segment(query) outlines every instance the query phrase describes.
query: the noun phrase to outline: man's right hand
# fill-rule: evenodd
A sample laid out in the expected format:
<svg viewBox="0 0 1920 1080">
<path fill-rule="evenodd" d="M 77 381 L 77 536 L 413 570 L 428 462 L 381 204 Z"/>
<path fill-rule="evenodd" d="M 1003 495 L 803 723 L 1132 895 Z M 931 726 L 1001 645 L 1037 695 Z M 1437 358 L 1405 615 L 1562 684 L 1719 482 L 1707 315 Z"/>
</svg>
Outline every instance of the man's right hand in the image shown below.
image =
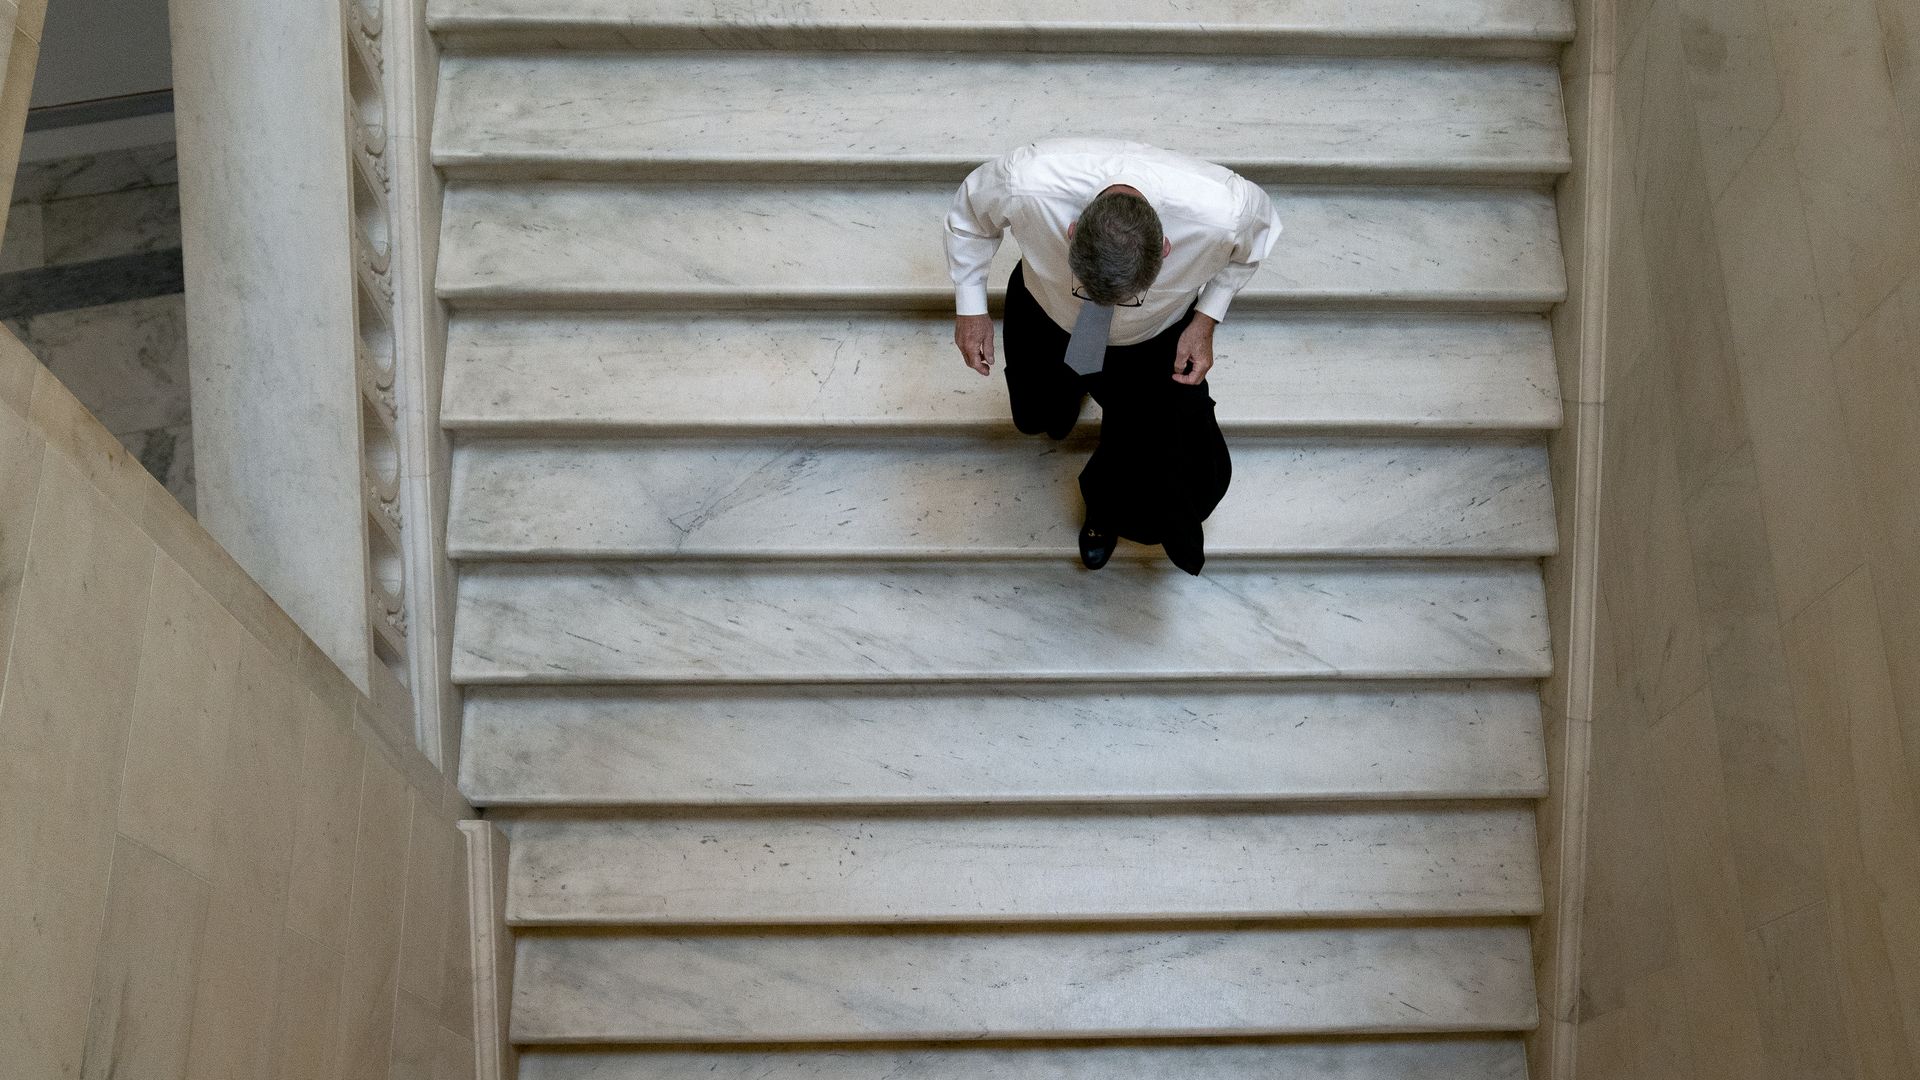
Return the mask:
<svg viewBox="0 0 1920 1080">
<path fill-rule="evenodd" d="M 993 323 L 989 314 L 975 315 L 956 316 L 954 341 L 967 365 L 983 376 L 990 376 L 994 359 Z"/>
</svg>

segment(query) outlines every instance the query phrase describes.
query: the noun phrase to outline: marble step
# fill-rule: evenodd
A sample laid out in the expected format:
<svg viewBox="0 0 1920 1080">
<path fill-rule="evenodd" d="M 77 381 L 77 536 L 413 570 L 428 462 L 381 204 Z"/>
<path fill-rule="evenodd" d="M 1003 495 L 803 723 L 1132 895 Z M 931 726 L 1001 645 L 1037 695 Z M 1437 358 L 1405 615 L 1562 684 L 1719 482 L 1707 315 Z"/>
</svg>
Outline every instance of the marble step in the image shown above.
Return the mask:
<svg viewBox="0 0 1920 1080">
<path fill-rule="evenodd" d="M 511 1035 L 516 1043 L 700 1043 L 1019 1038 L 1224 1036 L 1523 1031 L 1537 1020 L 1526 925 L 1496 924 L 1279 927 L 1270 925 L 1084 930 L 822 930 L 686 933 L 522 931 L 517 944 Z"/>
<path fill-rule="evenodd" d="M 508 920 L 518 925 L 685 925 L 1137 920 L 1525 916 L 1540 912 L 1542 899 L 1531 804 L 1417 804 L 1215 808 L 1180 807 L 984 809 L 663 813 L 642 817 L 583 816 L 577 811 L 499 819 L 512 841 Z"/>
<path fill-rule="evenodd" d="M 1064 563 L 751 563 L 686 561 L 671 563 L 476 563 L 463 570 L 459 588 L 452 676 L 461 683 L 962 681 L 984 679 L 1207 679 L 1278 677 L 1545 677 L 1551 668 L 1540 567 L 1533 561 L 1229 561 L 1193 578 L 1167 564 L 1119 564 L 1094 574 Z"/>
<path fill-rule="evenodd" d="M 1088 438 L 883 437 L 825 439 L 789 437 L 539 441 L 483 440 L 460 444 L 454 456 L 447 550 L 455 559 L 606 558 L 1076 558 L 1082 505 L 1076 479 L 1093 446 Z M 1233 447 L 1235 486 L 1206 524 L 1209 555 L 1542 556 L 1555 551 L 1557 537 L 1546 447 L 1537 439 L 1311 438 L 1238 440 Z M 1162 557 L 1158 549 L 1128 544 L 1115 557 Z"/>
<path fill-rule="evenodd" d="M 1352 179 L 1545 183 L 1571 167 L 1557 65 L 1547 60 L 1388 59 L 1309 57 L 1195 57 L 906 53 L 696 53 L 554 53 L 454 56 L 443 61 L 433 140 L 434 161 L 451 176 L 598 179 L 938 179 L 957 184 L 973 167 L 1012 147 L 1063 133 L 1136 139 L 1217 161 L 1256 181 L 1326 182 Z"/>
<path fill-rule="evenodd" d="M 467 181 L 447 186 L 437 283 L 440 295 L 458 308 L 756 309 L 770 307 L 952 310 L 953 290 L 945 260 L 942 222 L 955 188 L 935 183 L 528 183 Z M 1236 300 L 1235 312 L 1282 306 L 1544 311 L 1566 295 L 1553 198 L 1541 189 L 1396 187 L 1270 187 L 1286 231 L 1275 251 Z M 1007 241 L 995 262 L 989 286 L 997 298 L 1017 258 L 1017 243 Z"/>
<path fill-rule="evenodd" d="M 1094 9 L 1030 0 L 982 0 L 962 7 L 936 0 L 783 0 L 779 3 L 713 3 L 708 0 L 429 0 L 427 22 L 442 44 L 452 49 L 771 48 L 1013 50 L 1047 49 L 1217 53 L 1237 50 L 1265 54 L 1290 51 L 1354 54 L 1419 52 L 1552 56 L 1575 32 L 1568 0 L 1451 0 L 1443 6 L 1422 0 L 1293 0 L 1284 4 L 1250 4 L 1240 0 L 1188 0 L 1176 7 L 1152 0 L 1111 0 Z"/>
<path fill-rule="evenodd" d="M 1369 1080 L 1527 1080 L 1524 1042 L 1512 1037 L 1298 1041 L 1211 1041 L 1202 1043 L 896 1047 L 835 1046 L 815 1049 L 773 1050 L 712 1047 L 697 1049 L 531 1047 L 520 1055 L 519 1080 L 945 1080 Z"/>
<path fill-rule="evenodd" d="M 1528 799 L 1546 795 L 1546 765 L 1538 692 L 1531 683 L 1214 683 L 1180 686 L 995 683 L 826 687 L 471 688 L 465 698 L 460 790 L 476 804 L 498 806 L 748 806 L 1213 801 Z"/>
<path fill-rule="evenodd" d="M 465 433 L 764 431 L 1012 431 L 1002 378 L 983 379 L 963 367 L 953 347 L 951 316 L 742 313 L 568 314 L 463 313 L 450 326 L 441 417 L 444 427 Z M 1562 414 L 1549 325 L 1538 315 L 1489 315 L 1235 312 L 1216 335 L 1216 365 L 1209 378 L 1222 428 L 1235 433 L 1311 430 L 1545 430 L 1560 426 Z"/>
</svg>

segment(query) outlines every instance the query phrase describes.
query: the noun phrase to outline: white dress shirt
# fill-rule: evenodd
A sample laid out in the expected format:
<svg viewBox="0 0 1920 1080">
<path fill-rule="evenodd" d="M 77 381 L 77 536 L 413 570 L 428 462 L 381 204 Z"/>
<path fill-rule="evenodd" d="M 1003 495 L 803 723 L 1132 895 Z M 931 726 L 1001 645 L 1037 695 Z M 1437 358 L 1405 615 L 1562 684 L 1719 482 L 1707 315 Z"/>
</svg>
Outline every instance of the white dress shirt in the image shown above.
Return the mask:
<svg viewBox="0 0 1920 1080">
<path fill-rule="evenodd" d="M 946 244 L 958 315 L 986 314 L 988 269 L 1006 231 L 1014 232 L 1025 265 L 1024 284 L 1055 323 L 1070 330 L 1083 302 L 1071 295 L 1076 283 L 1068 264 L 1068 227 L 1100 191 L 1119 183 L 1137 188 L 1157 213 L 1172 250 L 1140 307 L 1116 306 L 1109 342 L 1119 346 L 1148 340 L 1178 321 L 1198 293 L 1198 311 L 1220 321 L 1234 296 L 1250 280 L 1282 230 L 1269 196 L 1258 186 L 1219 165 L 1141 143 L 1111 139 L 1067 138 L 1033 142 L 978 167 L 960 187 L 946 220 Z"/>
</svg>

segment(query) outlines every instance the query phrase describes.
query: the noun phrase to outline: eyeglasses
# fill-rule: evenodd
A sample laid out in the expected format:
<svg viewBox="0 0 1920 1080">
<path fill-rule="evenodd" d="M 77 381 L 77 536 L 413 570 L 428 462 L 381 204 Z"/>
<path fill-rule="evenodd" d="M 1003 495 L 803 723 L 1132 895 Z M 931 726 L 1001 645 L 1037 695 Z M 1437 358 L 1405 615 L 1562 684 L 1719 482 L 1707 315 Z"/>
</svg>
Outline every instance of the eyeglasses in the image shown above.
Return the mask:
<svg viewBox="0 0 1920 1080">
<path fill-rule="evenodd" d="M 1086 295 L 1080 286 L 1075 286 L 1071 291 L 1071 296 L 1090 303 L 1100 303 L 1092 298 Z M 1144 296 L 1125 303 L 1117 303 L 1110 306 L 1118 307 L 1140 307 L 1144 305 Z"/>
</svg>

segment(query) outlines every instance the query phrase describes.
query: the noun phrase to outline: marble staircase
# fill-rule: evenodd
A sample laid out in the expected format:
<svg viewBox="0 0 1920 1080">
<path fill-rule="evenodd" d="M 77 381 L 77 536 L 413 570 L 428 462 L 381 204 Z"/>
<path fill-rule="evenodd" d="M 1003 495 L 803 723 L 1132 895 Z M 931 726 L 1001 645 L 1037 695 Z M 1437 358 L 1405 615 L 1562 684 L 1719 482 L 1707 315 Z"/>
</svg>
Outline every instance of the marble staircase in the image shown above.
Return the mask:
<svg viewBox="0 0 1920 1080">
<path fill-rule="evenodd" d="M 1536 1011 L 1526 920 L 1543 907 L 1532 808 L 1546 784 L 1537 681 L 1552 668 L 1538 560 L 1556 543 L 1544 436 L 1561 422 L 1546 312 L 1565 292 L 1550 181 L 1569 166 L 1555 55 L 1573 31 L 1567 0 L 1299 0 L 1289 4 L 881 0 L 430 0 L 429 20 L 444 49 L 433 151 L 447 179 L 437 288 L 452 312 L 441 413 L 455 446 L 448 547 L 461 568 L 452 671 L 467 691 L 461 788 L 509 834 L 508 919 L 519 929 L 511 1027 L 525 1078 L 729 1078 L 1518 1080 Z M 973 376 L 955 355 L 939 222 L 955 184 L 981 159 L 1048 134 L 1119 134 L 1210 157 L 1269 187 L 1287 231 L 1220 331 L 1214 393 L 1235 454 L 1235 486 L 1208 525 L 1209 567 L 1197 580 L 1130 546 L 1097 575 L 1076 565 L 1077 473 L 1099 414 L 1064 444 L 1017 436 L 1006 418 L 1003 381 Z M 996 290 L 1018 256 L 1010 242 L 995 267 Z"/>
</svg>

